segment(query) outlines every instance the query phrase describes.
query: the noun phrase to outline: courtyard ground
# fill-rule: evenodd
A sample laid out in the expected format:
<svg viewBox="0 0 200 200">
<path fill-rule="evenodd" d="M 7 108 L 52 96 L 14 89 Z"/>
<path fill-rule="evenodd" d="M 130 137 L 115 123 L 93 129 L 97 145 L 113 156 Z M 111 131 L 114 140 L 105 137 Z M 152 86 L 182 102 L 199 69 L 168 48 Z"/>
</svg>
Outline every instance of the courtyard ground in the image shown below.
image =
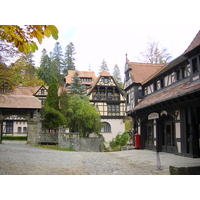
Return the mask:
<svg viewBox="0 0 200 200">
<path fill-rule="evenodd" d="M 0 174 L 3 175 L 169 175 L 169 166 L 196 166 L 200 165 L 200 158 L 189 158 L 166 153 L 159 153 L 161 165 L 161 170 L 158 170 L 157 154 L 155 152 L 147 150 L 134 150 L 115 152 L 74 152 L 62 151 L 40 148 L 28 145 L 24 142 L 16 141 L 4 141 L 0 146 Z"/>
</svg>

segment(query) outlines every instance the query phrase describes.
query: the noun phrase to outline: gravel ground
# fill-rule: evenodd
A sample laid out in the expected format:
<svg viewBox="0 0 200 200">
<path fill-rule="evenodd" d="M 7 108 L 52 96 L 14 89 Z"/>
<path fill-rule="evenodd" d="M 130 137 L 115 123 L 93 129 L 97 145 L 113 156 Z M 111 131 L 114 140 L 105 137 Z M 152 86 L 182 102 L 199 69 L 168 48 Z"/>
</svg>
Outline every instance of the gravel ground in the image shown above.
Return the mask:
<svg viewBox="0 0 200 200">
<path fill-rule="evenodd" d="M 134 150 L 115 152 L 72 152 L 53 150 L 36 147 L 28 145 L 24 142 L 14 141 L 3 141 L 3 144 L 0 144 L 0 174 L 3 175 L 169 175 L 169 166 L 195 166 L 200 165 L 200 158 L 195 159 L 164 153 L 160 153 L 160 157 L 162 170 L 157 170 L 157 158 L 155 152 L 147 150 Z"/>
<path fill-rule="evenodd" d="M 113 153 L 95 152 L 72 152 L 53 150 L 45 149 L 31 146 L 26 144 L 26 142 L 10 141 L 3 141 L 3 144 L 0 145 L 0 174 L 3 175 L 119 175 L 150 174 L 154 174 L 147 170 L 143 170 L 139 167 L 135 167 L 129 160 L 124 159 L 117 155 L 118 152 Z"/>
</svg>

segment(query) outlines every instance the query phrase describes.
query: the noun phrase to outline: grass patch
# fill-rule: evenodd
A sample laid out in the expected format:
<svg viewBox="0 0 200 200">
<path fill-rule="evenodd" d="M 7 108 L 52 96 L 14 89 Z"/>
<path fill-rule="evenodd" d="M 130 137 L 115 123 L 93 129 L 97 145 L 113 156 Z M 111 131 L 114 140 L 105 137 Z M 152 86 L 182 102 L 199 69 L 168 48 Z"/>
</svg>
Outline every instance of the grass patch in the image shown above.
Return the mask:
<svg viewBox="0 0 200 200">
<path fill-rule="evenodd" d="M 33 145 L 36 147 L 42 148 L 55 150 L 66 151 L 75 151 L 75 150 L 68 148 L 61 148 L 55 145 Z"/>
<path fill-rule="evenodd" d="M 3 135 L 2 140 L 8 140 L 21 141 L 27 141 L 27 136 L 4 136 Z"/>
</svg>

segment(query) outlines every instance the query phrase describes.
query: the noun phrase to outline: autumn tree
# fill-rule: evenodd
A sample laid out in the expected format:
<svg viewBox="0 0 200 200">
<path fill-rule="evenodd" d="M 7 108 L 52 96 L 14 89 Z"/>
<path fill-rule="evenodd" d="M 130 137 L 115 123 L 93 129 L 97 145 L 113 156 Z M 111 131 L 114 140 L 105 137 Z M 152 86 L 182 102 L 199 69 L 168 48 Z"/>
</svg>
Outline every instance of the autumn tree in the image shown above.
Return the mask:
<svg viewBox="0 0 200 200">
<path fill-rule="evenodd" d="M 68 70 L 76 70 L 75 64 L 75 60 L 74 55 L 76 54 L 75 51 L 75 47 L 73 43 L 71 41 L 69 45 L 68 44 L 65 50 L 64 58 L 65 62 L 65 70 L 64 68 L 63 72 L 65 76 L 68 74 Z"/>
<path fill-rule="evenodd" d="M 159 42 L 153 41 L 155 40 L 150 39 L 147 44 L 147 46 L 145 50 L 141 52 L 140 53 L 141 57 L 140 59 L 142 62 L 154 64 L 164 64 L 169 62 L 171 58 L 171 56 L 169 52 L 168 54 L 167 48 L 162 48 Z"/>
<path fill-rule="evenodd" d="M 34 52 L 39 49 L 35 41 L 36 38 L 41 45 L 42 41 L 45 37 L 50 37 L 51 35 L 54 39 L 58 39 L 58 30 L 55 26 L 51 25 L 26 25 L 22 26 L 16 25 L 0 25 L 0 70 L 1 68 L 0 75 L 0 84 L 1 86 L 6 84 L 9 88 L 12 88 L 14 83 L 12 82 L 11 77 L 12 72 L 11 68 L 8 67 L 6 62 L 8 61 L 7 59 L 8 57 L 10 64 L 11 62 L 11 58 L 16 59 L 14 60 L 19 59 L 22 55 L 18 56 L 19 52 L 25 53 Z"/>
<path fill-rule="evenodd" d="M 13 45 L 0 40 L 0 86 L 1 90 L 0 93 L 3 93 L 7 91 L 11 91 L 14 85 L 13 80 L 12 81 L 13 74 L 12 70 L 8 65 L 8 64 L 13 62 L 18 58 L 23 55 L 23 54 L 16 50 L 13 46 Z"/>
<path fill-rule="evenodd" d="M 14 85 L 18 85 L 21 83 L 25 86 L 39 86 L 44 85 L 44 81 L 41 80 L 37 75 L 36 70 L 33 64 L 33 61 L 29 59 L 31 55 L 27 54 L 25 55 L 20 57 L 15 63 L 11 64 L 12 65 L 8 68 L 11 70 L 12 75 L 11 79 Z"/>
<path fill-rule="evenodd" d="M 21 26 L 17 25 L 0 25 L 0 40 L 7 41 L 5 42 L 11 43 L 21 52 L 29 53 L 30 52 L 35 52 L 35 50 L 38 50 L 38 47 L 35 41 L 34 40 L 36 38 L 40 45 L 45 37 L 50 37 L 51 35 L 54 39 L 58 39 L 58 30 L 55 26 L 51 25 L 25 25 Z"/>
</svg>

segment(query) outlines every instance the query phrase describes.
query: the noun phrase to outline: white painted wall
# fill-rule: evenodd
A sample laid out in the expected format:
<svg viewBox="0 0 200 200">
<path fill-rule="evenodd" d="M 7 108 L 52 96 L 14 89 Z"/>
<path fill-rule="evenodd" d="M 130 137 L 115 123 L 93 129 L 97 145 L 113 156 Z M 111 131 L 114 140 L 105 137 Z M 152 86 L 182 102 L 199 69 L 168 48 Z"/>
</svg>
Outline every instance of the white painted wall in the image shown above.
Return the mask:
<svg viewBox="0 0 200 200">
<path fill-rule="evenodd" d="M 123 121 L 123 119 L 102 119 L 101 122 L 106 122 L 110 124 L 111 128 L 111 132 L 100 133 L 104 136 L 105 140 L 105 146 L 107 147 L 109 146 L 109 142 L 111 142 L 113 138 L 115 138 L 117 134 L 122 134 L 125 130 L 125 125 Z"/>
</svg>

